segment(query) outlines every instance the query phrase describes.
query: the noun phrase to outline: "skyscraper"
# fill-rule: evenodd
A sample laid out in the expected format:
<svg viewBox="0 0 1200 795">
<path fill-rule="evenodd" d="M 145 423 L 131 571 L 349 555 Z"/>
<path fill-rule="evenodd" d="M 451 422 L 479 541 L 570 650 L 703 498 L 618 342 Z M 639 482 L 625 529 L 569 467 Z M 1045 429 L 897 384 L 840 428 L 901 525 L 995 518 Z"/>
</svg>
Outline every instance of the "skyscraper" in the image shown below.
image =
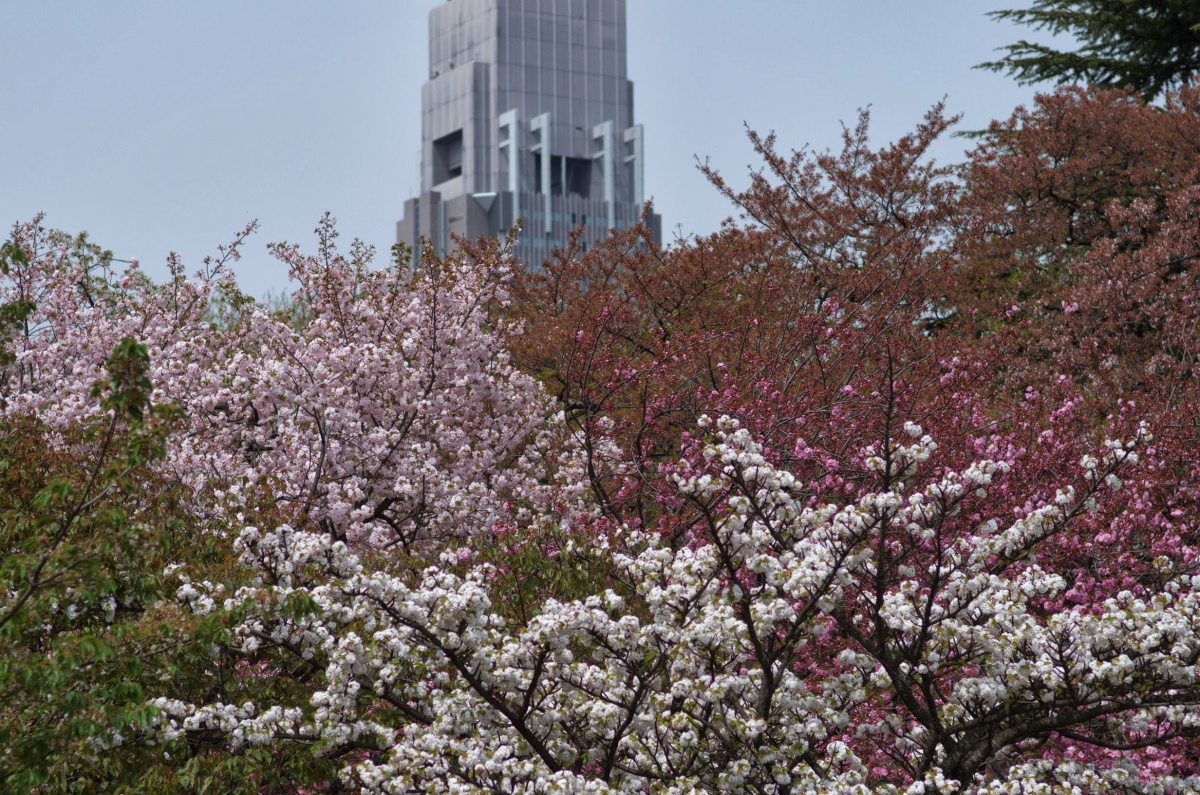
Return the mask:
<svg viewBox="0 0 1200 795">
<path fill-rule="evenodd" d="M 524 261 L 538 264 L 580 224 L 585 225 L 585 241 L 637 223 L 644 199 L 643 129 L 633 118 L 633 83 L 626 78 L 626 9 L 624 0 L 447 0 L 429 12 L 429 78 L 422 89 L 421 191 L 404 205 L 404 218 L 397 223 L 397 239 L 412 246 L 423 235 L 440 255 L 450 247 L 450 232 L 467 238 L 505 233 L 518 217 L 526 220 L 515 254 Z M 658 237 L 661 222 L 656 215 L 649 222 Z"/>
</svg>

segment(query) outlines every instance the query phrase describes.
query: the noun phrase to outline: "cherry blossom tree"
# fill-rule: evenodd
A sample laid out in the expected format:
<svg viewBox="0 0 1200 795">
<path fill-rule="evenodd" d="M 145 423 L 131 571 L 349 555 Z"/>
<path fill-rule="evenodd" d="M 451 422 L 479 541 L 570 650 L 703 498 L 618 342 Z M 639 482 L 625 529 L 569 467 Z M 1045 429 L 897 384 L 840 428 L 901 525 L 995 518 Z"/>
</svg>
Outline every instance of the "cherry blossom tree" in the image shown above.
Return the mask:
<svg viewBox="0 0 1200 795">
<path fill-rule="evenodd" d="M 721 419 L 691 473 L 675 475 L 679 490 L 704 508 L 708 520 L 687 545 L 673 549 L 653 532 L 597 539 L 612 554 L 615 586 L 581 601 L 548 601 L 533 620 L 513 624 L 489 587 L 490 566 L 464 566 L 452 551 L 413 581 L 370 567 L 343 542 L 289 528 L 243 531 L 237 547 L 259 580 L 230 597 L 227 608 L 253 604 L 235 635 L 250 655 L 286 651 L 323 669 L 324 683 L 306 704 L 192 704 L 161 698 L 157 740 L 173 744 L 193 735 L 220 733 L 238 747 L 294 738 L 327 753 L 358 753 L 342 777 L 365 791 L 681 792 L 928 791 L 1000 792 L 1012 787 L 1193 791 L 1196 769 L 1176 747 L 1198 732 L 1199 595 L 1189 567 L 1161 561 L 1163 586 L 1151 593 L 1127 589 L 1099 602 L 1064 600 L 1067 580 L 1039 562 L 1039 551 L 1089 517 L 1112 511 L 1113 495 L 1152 439 L 1145 430 L 1080 461 L 1079 478 L 1018 508 L 980 518 L 974 504 L 1002 485 L 1014 462 L 980 459 L 963 471 L 921 472 L 938 445 L 911 422 L 888 446 L 862 451 L 882 487 L 839 503 L 813 504 L 793 475 L 772 466 L 737 422 Z M 198 588 L 190 603 L 212 610 L 217 597 Z"/>
<path fill-rule="evenodd" d="M 1200 791 L 1200 543 L 1196 460 L 1186 428 L 1195 415 L 1188 336 L 1195 197 L 1192 173 L 1165 162 L 1126 175 L 1106 125 L 1077 118 L 1096 157 L 1041 174 L 1040 115 L 993 130 L 966 171 L 930 163 L 928 149 L 951 124 L 936 108 L 911 135 L 878 150 L 869 146 L 865 115 L 836 152 L 782 154 L 772 136 L 751 138 L 765 165 L 742 192 L 709 175 L 745 215 L 710 237 L 660 249 L 634 228 L 582 253 L 569 250 L 539 273 L 513 273 L 504 241 L 465 243 L 450 258 L 372 270 L 369 248 L 338 254 L 331 220 L 319 226 L 317 254 L 275 245 L 299 286 L 288 311 L 268 311 L 240 294 L 225 272 L 235 244 L 189 280 L 178 265 L 162 287 L 36 225 L 18 228 L 4 293 L 3 419 L 37 425 L 39 443 L 56 455 L 92 457 L 78 430 L 111 417 L 96 395 L 122 339 L 143 341 L 146 406 L 174 406 L 180 418 L 144 471 L 177 499 L 197 537 L 217 541 L 224 556 L 180 554 L 162 567 L 156 609 L 193 645 L 188 678 L 149 689 L 137 725 L 97 730 L 79 749 L 90 760 L 143 756 L 170 773 L 267 791 L 697 793 L 1184 793 Z M 1100 388 L 1093 354 L 1067 354 L 1091 339 L 1133 364 Z M 1072 185 L 1080 194 L 1016 211 L 1026 181 Z M 1101 97 L 1133 129 L 1153 124 L 1132 98 Z M 1106 284 L 1123 320 L 1107 338 L 1098 332 Z M 1067 92 L 1042 103 L 1070 115 L 1093 99 Z M 1012 279 L 993 270 L 1007 259 L 1041 270 Z M 1173 395 L 1138 381 L 1135 373 L 1176 379 Z"/>
<path fill-rule="evenodd" d="M 152 401 L 177 405 L 187 416 L 187 427 L 168 448 L 164 466 L 196 495 L 197 509 L 229 521 L 265 506 L 285 508 L 300 526 L 318 526 L 331 535 L 410 553 L 428 543 L 488 529 L 501 520 L 518 521 L 530 504 L 550 497 L 532 486 L 537 477 L 550 480 L 562 449 L 553 431 L 555 408 L 532 380 L 513 369 L 502 342 L 515 328 L 500 316 L 511 264 L 498 249 L 487 262 L 432 261 L 417 273 L 400 266 L 371 271 L 372 251 L 356 243 L 347 258 L 336 252 L 334 223 L 327 217 L 318 229 L 319 253 L 305 257 L 295 245 L 272 247 L 299 286 L 292 300 L 304 311 L 299 329 L 288 315 L 266 311 L 239 294 L 226 269 L 251 227 L 190 280 L 175 263 L 171 282 L 159 288 L 132 271 L 114 278 L 105 263 L 70 256 L 64 247 L 38 250 L 45 232 L 34 226 L 18 228 L 16 239 L 35 254 L 11 274 L 8 292 L 33 306 L 11 348 L 12 363 L 6 368 L 5 411 L 10 415 L 33 415 L 52 427 L 64 428 L 96 411 L 88 397 L 115 342 L 128 336 L 142 341 L 150 350 Z"/>
<path fill-rule="evenodd" d="M 1129 92 L 1070 88 L 1039 96 L 1034 105 L 990 125 L 965 170 L 964 211 L 971 220 L 970 233 L 962 236 L 961 276 L 951 287 L 954 304 L 975 307 L 991 322 L 982 328 L 1013 353 L 1007 370 L 1017 389 L 1048 371 L 1067 374 L 1080 384 L 1093 383 L 1095 396 L 1134 398 L 1138 393 L 1157 403 L 1187 387 L 1197 360 L 1191 346 L 1195 297 L 1195 195 L 1200 179 L 1200 90 L 1186 87 L 1169 95 L 1163 107 L 1150 106 Z"/>
<path fill-rule="evenodd" d="M 1001 791 L 1017 788 L 1195 790 L 1195 528 L 1188 512 L 1163 512 L 1163 462 L 1132 406 L 1105 422 L 1126 441 L 1097 443 L 1097 426 L 1067 377 L 994 405 L 990 365 L 930 320 L 954 267 L 955 196 L 936 172 L 912 172 L 920 142 L 903 154 L 867 152 L 861 129 L 843 157 L 821 160 L 829 175 L 788 193 L 762 183 L 741 200 L 788 220 L 794 196 L 827 191 L 822 216 L 839 218 L 822 245 L 803 245 L 814 224 L 798 216 L 792 233 L 734 229 L 683 252 L 658 252 L 632 233 L 521 286 L 561 309 L 545 325 L 566 347 L 526 349 L 582 430 L 588 488 L 603 516 L 568 543 L 592 549 L 593 592 L 574 599 L 548 598 L 535 611 L 516 613 L 506 604 L 502 573 L 470 547 L 449 550 L 415 578 L 392 574 L 334 538 L 288 527 L 246 529 L 237 548 L 257 580 L 231 596 L 196 581 L 186 597 L 198 610 L 246 610 L 234 631 L 243 654 L 271 667 L 298 656 L 322 671 L 315 697 L 289 703 L 160 701 L 159 742 L 220 735 L 238 747 L 301 741 L 346 762 L 342 780 L 368 791 L 756 791 Z M 879 199 L 900 174 L 919 187 L 909 209 Z M 836 252 L 838 260 L 793 267 L 800 250 Z M 778 161 L 782 177 L 806 174 L 805 160 Z M 734 410 L 740 419 L 704 420 L 708 407 Z M 715 252 L 735 253 L 737 266 L 721 269 Z"/>
<path fill-rule="evenodd" d="M 552 403 L 533 380 L 512 368 L 502 343 L 516 328 L 501 316 L 510 264 L 498 245 L 486 262 L 426 260 L 419 273 L 400 265 L 372 271 L 369 250 L 356 245 L 347 258 L 336 253 L 331 219 L 320 226 L 318 254 L 304 257 L 295 246 L 275 247 L 299 284 L 293 312 L 268 312 L 238 293 L 226 270 L 244 235 L 189 279 L 176 261 L 168 284 L 154 285 L 133 268 L 117 274 L 111 256 L 86 242 L 41 228 L 40 221 L 17 227 L 5 253 L 5 329 L 0 392 L 4 427 L 24 452 L 5 466 L 70 473 L 56 480 L 23 479 L 20 502 L 54 538 L 71 528 L 70 542 L 49 546 L 25 533 L 19 511 L 5 513 L 5 620 L 22 633 L 8 636 L 5 682 L 17 683 L 23 662 L 58 647 L 74 674 L 66 679 L 97 700 L 77 697 L 75 723 L 40 723 L 62 742 L 53 755 L 34 749 L 12 764 L 21 781 L 86 780 L 191 781 L 211 777 L 239 790 L 330 777 L 323 763 L 297 748 L 229 756 L 224 742 L 197 740 L 145 762 L 147 747 L 132 741 L 129 727 L 111 694 L 118 691 L 140 721 L 148 682 L 171 681 L 170 694 L 198 699 L 217 693 L 256 698 L 310 692 L 307 664 L 281 665 L 276 685 L 219 641 L 233 617 L 196 613 L 190 578 L 198 574 L 232 591 L 246 579 L 231 546 L 241 527 L 253 521 L 284 523 L 346 541 L 388 571 L 418 570 L 449 541 L 478 536 L 481 556 L 557 555 L 553 534 L 591 515 L 572 485 L 578 457 Z M 134 344 L 139 353 L 138 411 L 174 418 L 156 425 L 160 446 L 135 469 L 110 471 L 120 437 L 98 447 L 89 428 L 126 428 L 122 414 L 96 397 L 112 366 L 112 352 Z M 99 687 L 94 672 L 114 667 L 106 659 L 121 652 L 141 672 L 116 690 Z M 20 736 L 20 721 L 47 707 L 7 692 L 4 730 Z M 80 566 L 79 560 L 128 536 L 113 567 Z M 79 631 L 92 632 L 81 656 L 74 639 Z M 79 506 L 54 489 L 81 490 Z"/>
<path fill-rule="evenodd" d="M 514 342 L 514 354 L 525 369 L 538 374 L 563 404 L 593 453 L 599 458 L 605 450 L 586 441 L 593 435 L 617 439 L 628 455 L 627 468 L 598 468 L 614 475 L 612 482 L 591 481 L 601 506 L 619 520 L 647 524 L 674 489 L 656 470 L 677 457 L 681 440 L 702 413 L 736 415 L 767 447 L 790 451 L 797 425 L 803 423 L 808 444 L 822 445 L 830 432 L 829 454 L 843 461 L 869 440 L 845 435 L 860 424 L 828 424 L 867 411 L 871 394 L 889 392 L 898 372 L 910 383 L 937 382 L 956 349 L 926 332 L 943 321 L 938 312 L 954 274 L 955 187 L 949 170 L 927 161 L 927 150 L 952 122 L 936 107 L 915 133 L 878 151 L 869 146 L 867 114 L 845 134 L 841 151 L 783 154 L 772 137 L 751 137 L 765 164 L 745 191 L 735 192 L 713 171 L 708 175 L 743 212 L 745 224 L 730 223 L 717 234 L 670 249 L 659 249 L 635 232 L 618 235 L 582 255 L 572 250 L 517 282 L 517 308 L 531 332 Z M 926 397 L 912 419 L 928 423 L 941 412 Z"/>
</svg>

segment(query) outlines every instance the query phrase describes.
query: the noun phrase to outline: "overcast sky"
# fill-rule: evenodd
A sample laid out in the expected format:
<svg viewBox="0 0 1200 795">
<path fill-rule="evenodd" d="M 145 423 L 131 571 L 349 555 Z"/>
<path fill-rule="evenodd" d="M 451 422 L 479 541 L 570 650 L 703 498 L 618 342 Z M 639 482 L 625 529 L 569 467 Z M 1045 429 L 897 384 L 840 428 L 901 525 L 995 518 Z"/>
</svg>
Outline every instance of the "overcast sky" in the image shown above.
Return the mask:
<svg viewBox="0 0 1200 795">
<path fill-rule="evenodd" d="M 336 215 L 345 241 L 357 235 L 387 254 L 404 201 L 418 188 L 419 94 L 427 72 L 427 12 L 441 0 L 180 0 L 0 0 L 0 222 L 7 225 L 45 211 L 48 225 L 74 232 L 86 230 L 119 258 L 138 257 L 147 271 L 160 278 L 168 251 L 178 251 L 191 268 L 253 218 L 262 225 L 237 268 L 242 287 L 255 296 L 286 288 L 286 272 L 266 254 L 266 243 L 285 240 L 311 246 L 312 228 L 326 209 Z M 988 20 L 986 11 L 1028 3 L 990 0 L 628 0 L 628 72 L 635 85 L 635 119 L 646 126 L 646 193 L 654 199 L 668 235 L 707 233 L 733 212 L 695 170 L 695 157 L 706 158 L 736 183 L 754 161 L 744 127 L 776 132 L 785 147 L 836 147 L 842 123 L 853 124 L 859 107 L 871 106 L 874 142 L 883 143 L 911 130 L 930 106 L 945 96 L 949 111 L 963 114 L 962 127 L 974 130 L 1030 101 L 1035 91 L 998 74 L 970 68 L 1029 31 Z M 938 149 L 939 160 L 958 160 L 967 143 L 955 138 Z"/>
</svg>

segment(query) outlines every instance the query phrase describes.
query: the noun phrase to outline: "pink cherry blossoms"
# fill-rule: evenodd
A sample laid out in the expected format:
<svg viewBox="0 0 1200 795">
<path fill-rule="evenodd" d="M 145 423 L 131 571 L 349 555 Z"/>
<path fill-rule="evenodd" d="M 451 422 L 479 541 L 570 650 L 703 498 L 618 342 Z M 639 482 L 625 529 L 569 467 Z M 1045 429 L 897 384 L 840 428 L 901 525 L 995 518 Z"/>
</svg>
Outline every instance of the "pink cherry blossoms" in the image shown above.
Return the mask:
<svg viewBox="0 0 1200 795">
<path fill-rule="evenodd" d="M 347 260 L 335 252 L 332 220 L 322 222 L 318 255 L 304 257 L 297 247 L 274 247 L 299 287 L 292 300 L 304 314 L 303 324 L 247 303 L 221 306 L 236 291 L 225 268 L 249 228 L 220 260 L 209 261 L 195 280 L 178 271 L 170 284 L 158 287 L 134 274 L 109 281 L 84 265 L 37 257 L 13 274 L 9 294 L 33 296 L 37 307 L 14 343 L 4 409 L 8 414 L 34 414 L 51 427 L 66 427 L 95 410 L 88 395 L 116 341 L 131 336 L 150 347 L 152 400 L 179 405 L 188 420 L 170 446 L 163 465 L 194 494 L 196 509 L 232 522 L 265 494 L 298 520 L 340 538 L 406 550 L 483 531 L 503 521 L 524 521 L 534 506 L 549 498 L 540 482 L 552 482 L 557 461 L 568 461 L 554 407 L 532 379 L 514 370 L 501 344 L 513 327 L 501 317 L 510 265 L 502 257 L 484 267 L 453 262 L 416 274 L 401 268 L 369 270 L 371 252 L 356 245 Z"/>
</svg>

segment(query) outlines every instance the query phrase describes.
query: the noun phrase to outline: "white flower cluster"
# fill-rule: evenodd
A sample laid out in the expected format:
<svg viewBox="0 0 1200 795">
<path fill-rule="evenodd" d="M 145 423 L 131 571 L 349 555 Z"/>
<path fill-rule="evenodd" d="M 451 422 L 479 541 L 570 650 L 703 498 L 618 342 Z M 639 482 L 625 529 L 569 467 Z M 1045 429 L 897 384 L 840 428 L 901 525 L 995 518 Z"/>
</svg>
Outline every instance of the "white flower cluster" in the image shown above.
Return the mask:
<svg viewBox="0 0 1200 795">
<path fill-rule="evenodd" d="M 928 460 L 937 448 L 937 444 L 918 424 L 908 421 L 903 426 L 905 434 L 918 440 L 911 445 L 902 445 L 895 439 L 889 439 L 885 445 L 869 445 L 864 451 L 864 463 L 869 470 L 880 472 L 890 479 L 903 480 L 916 472 L 919 465 Z"/>
<path fill-rule="evenodd" d="M 215 584 L 209 581 L 193 582 L 184 572 L 171 572 L 183 582 L 175 593 L 175 599 L 191 613 L 202 616 L 207 615 L 213 611 L 217 604 L 216 600 L 225 591 L 224 584 Z"/>
<path fill-rule="evenodd" d="M 1188 792 L 1197 782 L 1176 779 L 1159 791 L 1138 771 L 1099 762 L 1048 763 L 1037 755 L 1038 737 L 1066 729 L 1104 742 L 1131 732 L 1200 729 L 1200 580 L 1178 577 L 1167 591 L 1146 597 L 1123 591 L 1098 604 L 1049 612 L 1037 607 L 1065 589 L 1063 577 L 1028 560 L 1029 551 L 1078 515 L 1083 496 L 1065 487 L 1054 502 L 1005 525 L 994 518 L 964 534 L 958 509 L 1009 470 L 1004 463 L 983 461 L 926 483 L 917 468 L 936 447 L 926 436 L 879 457 L 898 474 L 893 491 L 869 492 L 843 505 L 809 505 L 792 475 L 773 466 L 747 432 L 723 418 L 705 455 L 720 474 L 679 477 L 680 490 L 710 506 L 706 540 L 672 549 L 650 532 L 628 532 L 611 555 L 625 591 L 610 590 L 574 602 L 548 601 L 528 622 L 516 622 L 494 601 L 492 568 L 478 564 L 463 574 L 432 566 L 415 580 L 369 567 L 345 544 L 285 526 L 266 533 L 247 527 L 237 542 L 243 561 L 259 578 L 225 603 L 250 611 L 237 636 L 247 653 L 275 647 L 308 660 L 322 672 L 321 683 L 305 704 L 192 706 L 160 698 L 157 736 L 166 741 L 190 732 L 221 733 L 234 745 L 297 737 L 329 753 L 350 748 L 378 749 L 345 769 L 346 783 L 376 793 L 794 793 L 967 793 Z M 874 772 L 873 748 L 890 764 L 919 772 L 911 786 L 883 782 Z M 1111 475 L 1132 463 L 1133 446 L 1121 445 L 1107 465 Z M 316 611 L 287 609 L 299 595 L 312 601 Z M 179 593 L 189 606 L 201 599 L 199 587 Z"/>
</svg>

